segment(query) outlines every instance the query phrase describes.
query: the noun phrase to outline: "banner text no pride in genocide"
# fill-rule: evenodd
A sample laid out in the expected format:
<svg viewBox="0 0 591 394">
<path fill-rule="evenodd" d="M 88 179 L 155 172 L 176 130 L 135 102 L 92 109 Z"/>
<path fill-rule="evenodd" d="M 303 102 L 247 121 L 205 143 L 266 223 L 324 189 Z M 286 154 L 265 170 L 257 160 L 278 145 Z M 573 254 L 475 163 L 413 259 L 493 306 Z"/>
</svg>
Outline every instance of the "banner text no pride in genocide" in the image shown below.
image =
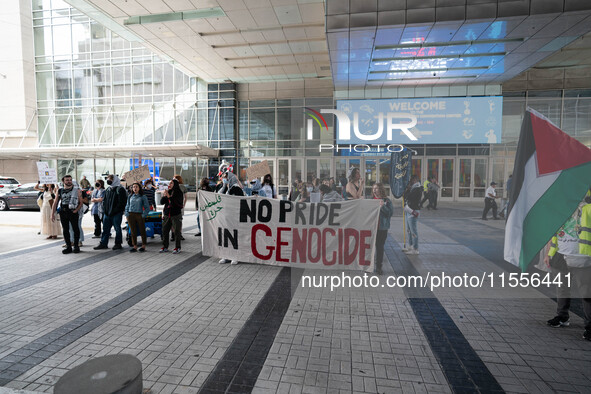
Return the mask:
<svg viewBox="0 0 591 394">
<path fill-rule="evenodd" d="M 344 269 L 352 270 L 373 271 L 376 236 L 380 206 L 378 200 L 355 200 L 336 203 L 296 203 L 261 197 L 239 197 L 200 191 L 198 195 L 202 227 L 203 254 L 246 262 L 283 266 L 292 266 L 296 263 L 299 268 Z"/>
</svg>

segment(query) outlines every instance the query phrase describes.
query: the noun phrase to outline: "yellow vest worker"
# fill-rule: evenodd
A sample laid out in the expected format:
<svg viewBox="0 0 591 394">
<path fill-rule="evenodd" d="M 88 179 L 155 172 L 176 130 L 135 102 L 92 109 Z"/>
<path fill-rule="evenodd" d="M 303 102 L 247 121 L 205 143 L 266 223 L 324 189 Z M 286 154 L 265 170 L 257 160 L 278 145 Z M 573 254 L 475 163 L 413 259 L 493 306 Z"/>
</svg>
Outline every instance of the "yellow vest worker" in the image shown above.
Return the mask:
<svg viewBox="0 0 591 394">
<path fill-rule="evenodd" d="M 579 231 L 579 253 L 583 255 L 591 256 L 591 204 L 588 203 L 582 207 L 581 214 L 581 218 Z"/>
</svg>

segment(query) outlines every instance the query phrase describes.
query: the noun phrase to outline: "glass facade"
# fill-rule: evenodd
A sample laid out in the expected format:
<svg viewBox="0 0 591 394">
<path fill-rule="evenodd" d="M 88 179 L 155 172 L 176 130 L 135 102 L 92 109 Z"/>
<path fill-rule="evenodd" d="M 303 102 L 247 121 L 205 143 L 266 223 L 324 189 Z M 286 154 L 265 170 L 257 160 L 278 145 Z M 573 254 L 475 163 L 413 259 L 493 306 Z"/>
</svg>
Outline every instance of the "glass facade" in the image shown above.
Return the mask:
<svg viewBox="0 0 591 394">
<path fill-rule="evenodd" d="M 208 85 L 199 79 L 187 76 L 173 65 L 135 42 L 130 42 L 105 28 L 61 0 L 33 0 L 33 15 L 38 118 L 39 147 L 126 147 L 172 145 L 202 145 L 221 150 L 221 157 L 234 161 L 236 157 L 234 138 L 235 84 Z M 69 173 L 78 177 L 84 175 L 93 179 L 105 173 L 121 173 L 130 170 L 134 164 L 131 158 L 127 160 L 120 159 L 58 160 L 59 176 Z M 168 179 L 175 174 L 181 174 L 190 186 L 195 186 L 198 162 L 196 157 L 179 158 L 153 158 L 156 164 L 151 166 L 155 176 Z M 200 168 L 217 167 L 218 160 L 199 160 Z"/>
<path fill-rule="evenodd" d="M 199 111 L 199 90 L 205 89 L 205 85 L 179 71 L 169 62 L 155 55 L 137 43 L 127 41 L 103 27 L 61 0 L 33 0 L 33 14 L 39 133 L 39 142 L 41 147 L 88 146 L 116 146 L 201 143 L 206 143 L 206 133 L 197 129 L 205 126 L 206 122 L 199 122 L 199 115 L 205 116 L 205 111 Z"/>
<path fill-rule="evenodd" d="M 148 163 L 156 176 L 169 179 L 176 174 L 181 174 L 189 186 L 195 186 L 202 177 L 217 175 L 219 162 L 224 159 L 235 164 L 238 174 L 244 174 L 244 168 L 267 159 L 280 193 L 286 194 L 295 179 L 310 181 L 315 178 L 335 177 L 338 184 L 351 166 L 359 166 L 365 177 L 367 193 L 376 180 L 389 185 L 389 155 L 336 154 L 329 150 L 319 152 L 319 144 L 335 144 L 334 117 L 326 116 L 327 128 L 313 124 L 311 140 L 307 134 L 310 109 L 336 108 L 332 97 L 237 101 L 237 85 L 232 83 L 210 84 L 184 74 L 170 63 L 136 43 L 126 41 L 60 0 L 33 0 L 33 14 L 36 78 L 38 101 L 38 134 L 40 147 L 119 147 L 181 145 L 202 145 L 220 150 L 219 160 L 193 157 L 144 157 L 142 163 Z M 495 179 L 500 191 L 504 192 L 504 183 L 512 169 L 516 146 L 525 109 L 530 106 L 585 144 L 591 145 L 591 90 L 505 92 L 503 104 L 503 143 L 491 145 L 409 145 L 417 152 L 413 164 L 413 174 L 437 177 L 442 187 L 439 197 L 456 200 L 481 198 L 488 183 Z M 59 160 L 55 163 L 61 176 L 67 172 L 94 178 L 106 173 L 122 173 L 137 165 L 133 158 L 123 159 L 118 159 Z"/>
</svg>

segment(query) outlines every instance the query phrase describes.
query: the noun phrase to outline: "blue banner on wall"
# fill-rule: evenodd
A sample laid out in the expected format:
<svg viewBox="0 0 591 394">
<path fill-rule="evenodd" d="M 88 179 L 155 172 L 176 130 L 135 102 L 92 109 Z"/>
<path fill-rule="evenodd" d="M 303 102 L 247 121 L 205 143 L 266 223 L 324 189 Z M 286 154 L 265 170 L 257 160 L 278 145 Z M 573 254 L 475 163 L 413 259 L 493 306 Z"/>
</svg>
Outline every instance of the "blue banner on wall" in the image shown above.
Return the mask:
<svg viewBox="0 0 591 394">
<path fill-rule="evenodd" d="M 404 149 L 398 152 L 392 152 L 390 162 L 391 166 L 390 171 L 390 186 L 392 193 L 395 198 L 401 198 L 410 180 L 412 167 L 412 151 L 405 147 Z"/>
<path fill-rule="evenodd" d="M 337 126 L 337 144 L 406 144 L 410 143 L 429 144 L 437 143 L 466 144 L 492 144 L 501 143 L 502 127 L 502 96 L 489 96 L 483 97 L 436 98 L 412 99 L 348 100 L 337 100 L 337 110 L 322 110 L 322 113 L 334 113 Z"/>
</svg>

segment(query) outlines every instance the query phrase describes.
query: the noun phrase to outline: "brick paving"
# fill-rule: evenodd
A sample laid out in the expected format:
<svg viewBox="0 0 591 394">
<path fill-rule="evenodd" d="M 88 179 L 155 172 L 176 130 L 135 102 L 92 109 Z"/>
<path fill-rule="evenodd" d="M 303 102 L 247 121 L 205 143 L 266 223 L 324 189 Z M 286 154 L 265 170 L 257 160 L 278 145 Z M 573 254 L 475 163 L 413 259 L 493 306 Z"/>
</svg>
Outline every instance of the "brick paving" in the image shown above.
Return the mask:
<svg viewBox="0 0 591 394">
<path fill-rule="evenodd" d="M 274 296 L 268 292 L 280 278 L 281 268 L 251 264 L 219 265 L 216 258 L 200 257 L 200 246 L 189 223 L 181 255 L 158 254 L 159 242 L 151 241 L 145 254 L 94 250 L 86 245 L 80 255 L 61 256 L 61 242 L 53 242 L 0 260 L 0 381 L 9 389 L 52 393 L 54 383 L 70 369 L 93 357 L 119 353 L 135 354 L 143 364 L 144 387 L 155 393 L 229 392 L 286 393 L 333 393 L 455 392 L 469 383 L 486 393 L 485 383 L 508 392 L 588 392 L 591 385 L 591 344 L 582 340 L 582 318 L 571 313 L 571 328 L 551 329 L 544 322 L 554 316 L 556 302 L 533 288 L 519 289 L 435 289 L 431 292 L 409 292 L 401 288 L 359 288 L 351 289 L 305 288 L 293 285 L 302 273 L 292 269 L 292 293 L 283 313 L 266 306 Z M 401 218 L 393 217 L 386 275 L 401 275 L 403 269 L 424 274 L 502 274 L 511 269 L 502 264 L 503 221 L 479 222 L 477 209 L 457 209 L 450 213 L 425 212 L 419 223 L 421 255 L 407 257 L 398 250 L 402 241 Z M 224 373 L 229 385 L 220 386 Z M 303 275 L 316 275 L 320 273 L 304 271 Z"/>
</svg>

